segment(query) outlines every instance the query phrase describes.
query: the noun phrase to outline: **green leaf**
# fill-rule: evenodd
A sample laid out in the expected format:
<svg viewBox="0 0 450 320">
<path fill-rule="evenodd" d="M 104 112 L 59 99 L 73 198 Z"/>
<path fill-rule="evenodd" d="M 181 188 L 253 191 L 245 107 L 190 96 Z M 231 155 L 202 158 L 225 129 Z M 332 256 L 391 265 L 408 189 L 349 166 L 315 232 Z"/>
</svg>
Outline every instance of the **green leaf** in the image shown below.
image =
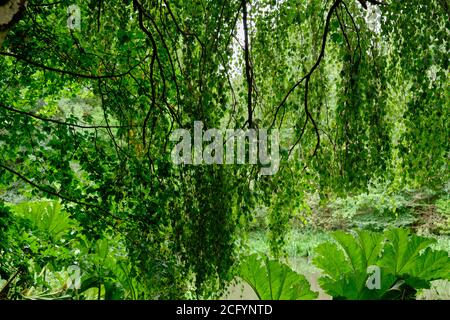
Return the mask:
<svg viewBox="0 0 450 320">
<path fill-rule="evenodd" d="M 438 251 L 427 248 L 416 262 L 408 271 L 412 275 L 429 281 L 441 279 L 445 279 L 450 280 L 450 259 L 448 253 L 445 251 L 440 250 Z"/>
<path fill-rule="evenodd" d="M 332 234 L 337 243 L 325 243 L 318 246 L 315 251 L 316 256 L 313 261 L 316 266 L 322 269 L 325 275 L 319 279 L 320 287 L 336 299 L 378 299 L 395 283 L 395 278 L 385 270 L 380 269 L 380 288 L 376 290 L 371 290 L 365 285 L 370 275 L 367 272 L 367 267 L 375 265 L 381 250 L 383 235 L 367 231 L 359 231 L 356 236 L 340 231 L 338 231 Z"/>
<path fill-rule="evenodd" d="M 338 280 L 343 273 L 347 273 L 351 271 L 351 269 L 346 259 L 344 254 L 335 243 L 328 242 L 321 244 L 315 248 L 315 257 L 312 262 L 319 268 L 323 270 L 325 274 L 329 276 L 332 279 Z"/>
<path fill-rule="evenodd" d="M 345 252 L 347 261 L 353 271 L 353 272 L 357 272 L 361 270 L 365 270 L 367 266 L 367 261 L 365 261 L 365 253 L 358 243 L 351 234 L 344 233 L 343 231 L 338 231 L 334 233 L 333 232 L 333 236 Z"/>
<path fill-rule="evenodd" d="M 261 300 L 309 300 L 317 298 L 318 293 L 311 291 L 309 283 L 304 276 L 293 271 L 290 267 L 275 260 L 261 259 L 255 253 L 245 259 L 240 268 L 240 277 L 250 285 Z"/>
<path fill-rule="evenodd" d="M 391 288 L 392 288 L 396 281 L 396 277 L 381 268 L 380 271 L 380 289 L 369 289 L 366 285 L 369 275 L 364 271 L 352 272 L 341 274 L 338 280 L 334 280 L 328 277 L 323 277 L 319 278 L 319 283 L 322 289 L 324 290 L 336 300 L 344 299 L 355 300 L 369 300 L 382 299 Z"/>
<path fill-rule="evenodd" d="M 365 268 L 371 265 L 374 265 L 377 261 L 382 248 L 383 240 L 383 235 L 379 233 L 364 231 L 358 231 L 358 236 L 357 241 L 358 239 L 359 244 L 363 251 L 365 263 Z"/>
<path fill-rule="evenodd" d="M 414 298 L 418 289 L 428 288 L 431 280 L 444 279 L 450 279 L 450 259 L 446 251 L 435 251 L 428 247 L 436 240 L 409 234 L 409 230 L 399 229 L 394 229 L 383 233 L 376 233 L 365 231 L 359 231 L 356 236 L 340 231 L 333 234 L 337 243 L 325 243 L 318 246 L 315 251 L 316 256 L 313 261 L 315 265 L 323 270 L 325 275 L 318 280 L 323 290 L 337 299 L 405 299 Z M 379 273 L 379 288 L 368 288 L 367 283 L 370 276 L 367 269 L 370 266 L 375 266 Z"/>
<path fill-rule="evenodd" d="M 124 296 L 124 290 L 120 284 L 110 281 L 108 281 L 104 283 L 105 289 L 105 300 L 122 300 Z"/>
<path fill-rule="evenodd" d="M 386 232 L 386 236 L 387 242 L 384 248 L 383 257 L 380 262 L 380 265 L 388 269 L 393 275 L 401 275 L 406 274 L 414 270 L 415 266 L 420 256 L 420 252 L 436 241 L 435 240 L 417 236 L 415 235 L 410 235 L 409 231 L 405 229 L 393 229 Z"/>
<path fill-rule="evenodd" d="M 71 230 L 76 226 L 75 221 L 71 219 L 69 214 L 61 209 L 60 203 L 56 201 L 38 201 L 36 202 L 24 202 L 13 206 L 13 210 L 19 215 L 28 220 L 31 221 L 33 228 L 48 235 L 53 241 L 58 241 Z"/>
</svg>

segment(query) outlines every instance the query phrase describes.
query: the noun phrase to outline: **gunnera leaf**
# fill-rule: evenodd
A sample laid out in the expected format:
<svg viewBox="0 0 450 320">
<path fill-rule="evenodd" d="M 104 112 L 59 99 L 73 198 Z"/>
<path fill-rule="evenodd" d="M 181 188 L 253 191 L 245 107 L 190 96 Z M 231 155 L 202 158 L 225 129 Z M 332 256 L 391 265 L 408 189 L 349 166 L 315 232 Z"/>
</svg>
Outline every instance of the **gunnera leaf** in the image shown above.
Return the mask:
<svg viewBox="0 0 450 320">
<path fill-rule="evenodd" d="M 295 272 L 288 266 L 275 260 L 271 260 L 267 258 L 260 258 L 256 253 L 246 258 L 241 265 L 240 270 L 240 277 L 250 285 L 261 300 L 308 300 L 317 299 L 318 293 L 310 290 L 310 285 L 304 276 Z"/>
</svg>

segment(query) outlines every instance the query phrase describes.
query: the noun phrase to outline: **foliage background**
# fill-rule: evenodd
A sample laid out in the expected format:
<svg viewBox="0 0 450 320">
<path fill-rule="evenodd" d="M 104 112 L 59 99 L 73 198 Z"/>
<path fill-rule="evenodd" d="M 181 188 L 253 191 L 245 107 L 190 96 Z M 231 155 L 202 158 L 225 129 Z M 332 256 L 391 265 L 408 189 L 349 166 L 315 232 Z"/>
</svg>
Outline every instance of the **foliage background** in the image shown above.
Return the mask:
<svg viewBox="0 0 450 320">
<path fill-rule="evenodd" d="M 447 2 L 435 0 L 386 1 L 387 5 L 372 8 L 375 18 L 355 1 L 298 0 L 218 1 L 185 1 L 77 0 L 81 13 L 81 31 L 67 28 L 67 8 L 73 1 L 64 0 L 51 4 L 44 1 L 29 1 L 25 16 L 11 29 L 1 48 L 0 71 L 0 277 L 6 281 L 16 274 L 10 298 L 33 296 L 36 287 L 39 295 L 51 293 L 50 297 L 80 296 L 61 285 L 48 284 L 47 269 L 56 279 L 75 262 L 83 271 L 86 290 L 96 288 L 97 298 L 148 299 L 220 297 L 237 271 L 240 258 L 255 248 L 252 230 L 258 230 L 271 257 L 282 259 L 290 252 L 313 252 L 307 241 L 301 249 L 290 246 L 289 235 L 305 228 L 321 235 L 332 229 L 365 228 L 381 230 L 393 224 L 445 238 L 449 231 L 448 181 L 450 149 L 448 79 L 449 23 Z M 207 128 L 237 128 L 250 127 L 294 129 L 281 148 L 282 160 L 279 172 L 273 176 L 257 176 L 258 166 L 246 165 L 175 166 L 171 163 L 169 134 L 179 127 L 191 130 L 194 121 L 202 121 Z M 428 226 L 429 216 L 438 217 L 439 225 Z M 93 290 L 84 292 L 82 298 L 96 298 Z"/>
</svg>

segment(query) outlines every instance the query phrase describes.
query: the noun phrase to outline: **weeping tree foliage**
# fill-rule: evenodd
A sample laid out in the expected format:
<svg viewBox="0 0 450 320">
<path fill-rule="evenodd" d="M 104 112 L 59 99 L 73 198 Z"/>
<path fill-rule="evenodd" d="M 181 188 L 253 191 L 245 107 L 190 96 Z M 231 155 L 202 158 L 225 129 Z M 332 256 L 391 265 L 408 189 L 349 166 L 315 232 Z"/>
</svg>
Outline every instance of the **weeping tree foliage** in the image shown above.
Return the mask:
<svg viewBox="0 0 450 320">
<path fill-rule="evenodd" d="M 9 30 L 0 49 L 0 186 L 27 186 L 34 196 L 59 199 L 81 226 L 88 237 L 95 239 L 105 232 L 121 234 L 133 265 L 133 273 L 147 289 L 144 298 L 176 298 L 189 296 L 206 297 L 217 295 L 232 276 L 242 237 L 256 205 L 268 206 L 272 254 L 280 255 L 291 214 L 304 211 L 306 193 L 316 191 L 325 197 L 333 193 L 364 190 L 372 178 L 381 177 L 396 186 L 429 184 L 438 185 L 448 179 L 449 136 L 448 57 L 448 7 L 446 1 L 430 0 L 389 1 L 321 0 L 250 1 L 244 0 L 210 1 L 153 0 L 63 1 L 28 1 L 24 12 L 0 31 Z M 282 158 L 279 171 L 273 176 L 259 176 L 259 165 L 173 165 L 170 155 L 173 145 L 169 136 L 177 128 L 192 130 L 194 121 L 202 121 L 205 128 L 253 128 L 290 129 L 280 148 Z M 62 98 L 71 105 L 81 101 L 90 104 L 80 115 L 61 107 Z M 0 1 L 0 11 L 15 1 Z"/>
</svg>

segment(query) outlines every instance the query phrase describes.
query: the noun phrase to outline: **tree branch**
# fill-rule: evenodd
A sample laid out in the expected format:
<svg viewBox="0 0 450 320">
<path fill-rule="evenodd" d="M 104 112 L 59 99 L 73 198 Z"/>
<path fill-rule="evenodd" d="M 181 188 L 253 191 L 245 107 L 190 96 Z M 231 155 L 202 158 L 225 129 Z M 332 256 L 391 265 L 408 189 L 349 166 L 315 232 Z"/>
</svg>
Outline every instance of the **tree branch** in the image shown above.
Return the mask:
<svg viewBox="0 0 450 320">
<path fill-rule="evenodd" d="M 91 204 L 75 199 L 68 197 L 48 188 L 41 186 L 27 178 L 25 176 L 11 168 L 8 167 L 0 163 L 0 167 L 16 176 L 25 182 L 39 190 L 43 192 L 61 199 L 70 202 L 87 207 L 94 209 L 107 214 L 115 219 L 120 220 L 121 219 L 102 207 L 97 205 Z"/>
<path fill-rule="evenodd" d="M 275 123 L 277 115 L 280 110 L 285 104 L 287 100 L 294 90 L 304 81 L 311 76 L 314 72 L 319 66 L 324 56 L 325 52 L 326 44 L 329 31 L 330 22 L 333 14 L 342 1 L 343 0 L 336 0 L 328 12 L 326 19 L 324 31 L 322 38 L 322 42 L 321 49 L 319 56 L 315 63 L 308 73 L 292 86 L 276 109 L 273 121 L 270 127 L 273 127 Z"/>
<path fill-rule="evenodd" d="M 248 119 L 247 121 L 249 128 L 253 128 L 253 117 L 252 98 L 253 80 L 253 76 L 250 63 L 250 56 L 249 52 L 250 50 L 249 45 L 248 26 L 247 15 L 248 17 L 247 6 L 247 0 L 242 0 L 243 16 L 244 41 L 244 46 L 245 68 L 247 84 L 247 101 Z"/>
<path fill-rule="evenodd" d="M 118 74 L 104 75 L 95 75 L 81 74 L 74 72 L 66 70 L 55 68 L 39 63 L 18 55 L 8 52 L 0 52 L 0 55 L 8 56 L 27 63 L 36 67 L 46 70 L 59 73 L 61 74 L 68 75 L 78 78 L 93 79 L 108 79 L 119 78 L 123 77 L 127 75 L 139 65 L 142 63 L 139 62 L 133 66 L 127 71 L 123 73 Z"/>
<path fill-rule="evenodd" d="M 125 126 L 91 125 L 82 125 L 74 123 L 70 123 L 54 119 L 48 118 L 43 117 L 33 113 L 17 109 L 7 106 L 2 103 L 0 103 L 0 107 L 6 110 L 23 115 L 37 119 L 41 121 L 55 123 L 55 124 L 68 126 L 83 129 L 106 129 L 110 128 L 114 129 L 123 128 L 128 128 L 131 126 Z"/>
</svg>

